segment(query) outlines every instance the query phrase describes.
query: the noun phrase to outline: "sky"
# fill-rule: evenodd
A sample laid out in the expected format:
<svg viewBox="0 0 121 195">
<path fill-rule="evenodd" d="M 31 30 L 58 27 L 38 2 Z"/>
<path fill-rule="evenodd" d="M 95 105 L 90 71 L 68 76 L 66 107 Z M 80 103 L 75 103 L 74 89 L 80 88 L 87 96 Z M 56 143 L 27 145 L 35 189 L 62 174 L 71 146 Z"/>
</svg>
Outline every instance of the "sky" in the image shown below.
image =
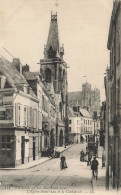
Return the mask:
<svg viewBox="0 0 121 195">
<path fill-rule="evenodd" d="M 57 0 L 0 0 L 0 55 L 12 62 L 13 57 L 20 58 L 22 65 L 29 64 L 30 66 L 30 71 L 38 71 L 40 67 L 39 66 L 40 59 L 44 58 L 43 51 L 44 53 L 44 46 L 47 42 L 47 39 L 50 25 L 51 11 L 54 13 L 57 11 L 58 17 L 59 37 L 60 41 L 60 46 L 64 43 L 64 49 L 65 53 L 64 58 L 69 68 L 67 69 L 68 73 L 68 91 L 81 91 L 82 82 L 83 83 L 87 82 L 86 81 L 92 85 L 92 89 L 99 88 L 101 93 L 101 101 L 105 101 L 104 78 L 106 69 L 109 64 L 109 52 L 107 49 L 107 44 L 110 21 L 111 14 L 113 6 L 113 0 L 58 0 L 58 6 L 55 6 Z"/>
</svg>

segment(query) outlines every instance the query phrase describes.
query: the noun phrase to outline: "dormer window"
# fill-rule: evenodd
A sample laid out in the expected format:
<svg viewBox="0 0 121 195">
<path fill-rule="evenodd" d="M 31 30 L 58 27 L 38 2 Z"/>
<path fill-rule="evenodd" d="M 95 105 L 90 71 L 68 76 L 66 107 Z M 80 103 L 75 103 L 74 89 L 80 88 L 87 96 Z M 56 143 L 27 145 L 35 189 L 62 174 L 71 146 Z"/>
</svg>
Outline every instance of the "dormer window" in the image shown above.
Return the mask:
<svg viewBox="0 0 121 195">
<path fill-rule="evenodd" d="M 6 77 L 1 75 L 0 76 L 0 89 L 3 89 L 5 86 L 6 81 Z"/>
<path fill-rule="evenodd" d="M 28 86 L 26 85 L 24 85 L 24 92 L 28 94 Z"/>
</svg>

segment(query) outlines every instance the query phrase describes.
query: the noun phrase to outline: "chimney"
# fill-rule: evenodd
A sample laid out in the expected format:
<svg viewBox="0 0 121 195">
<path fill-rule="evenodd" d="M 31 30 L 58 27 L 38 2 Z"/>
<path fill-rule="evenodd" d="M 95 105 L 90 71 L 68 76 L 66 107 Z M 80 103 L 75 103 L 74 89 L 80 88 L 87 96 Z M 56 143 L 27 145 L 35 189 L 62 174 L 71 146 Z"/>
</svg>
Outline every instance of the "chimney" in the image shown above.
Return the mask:
<svg viewBox="0 0 121 195">
<path fill-rule="evenodd" d="M 29 72 L 29 65 L 26 64 L 25 66 L 22 66 L 22 73 L 25 72 Z"/>
<path fill-rule="evenodd" d="M 20 59 L 18 58 L 14 58 L 12 63 L 16 68 L 21 75 L 22 72 L 22 67 L 20 63 Z"/>
</svg>

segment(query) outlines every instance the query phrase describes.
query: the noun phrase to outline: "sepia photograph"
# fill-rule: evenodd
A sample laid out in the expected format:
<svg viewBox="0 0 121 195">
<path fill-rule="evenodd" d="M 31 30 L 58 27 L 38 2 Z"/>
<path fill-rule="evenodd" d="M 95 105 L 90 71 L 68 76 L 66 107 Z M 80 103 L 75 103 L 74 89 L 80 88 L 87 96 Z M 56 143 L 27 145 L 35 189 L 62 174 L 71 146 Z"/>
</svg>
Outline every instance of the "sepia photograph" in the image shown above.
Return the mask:
<svg viewBox="0 0 121 195">
<path fill-rule="evenodd" d="M 0 0 L 0 194 L 6 195 L 37 194 L 96 194 L 121 194 L 121 85 L 121 51 L 120 47 L 121 43 L 121 0 Z"/>
</svg>

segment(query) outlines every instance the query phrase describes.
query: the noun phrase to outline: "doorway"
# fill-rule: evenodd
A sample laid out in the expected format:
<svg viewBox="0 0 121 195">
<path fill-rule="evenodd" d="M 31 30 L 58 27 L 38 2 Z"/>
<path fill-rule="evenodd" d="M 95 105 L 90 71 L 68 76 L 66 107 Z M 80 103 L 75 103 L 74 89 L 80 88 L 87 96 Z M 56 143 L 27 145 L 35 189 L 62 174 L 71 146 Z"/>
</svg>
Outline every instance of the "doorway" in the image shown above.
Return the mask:
<svg viewBox="0 0 121 195">
<path fill-rule="evenodd" d="M 24 164 L 25 150 L 25 136 L 22 136 L 21 139 L 21 163 Z"/>
<path fill-rule="evenodd" d="M 35 160 L 35 137 L 33 137 L 33 160 Z"/>
</svg>

